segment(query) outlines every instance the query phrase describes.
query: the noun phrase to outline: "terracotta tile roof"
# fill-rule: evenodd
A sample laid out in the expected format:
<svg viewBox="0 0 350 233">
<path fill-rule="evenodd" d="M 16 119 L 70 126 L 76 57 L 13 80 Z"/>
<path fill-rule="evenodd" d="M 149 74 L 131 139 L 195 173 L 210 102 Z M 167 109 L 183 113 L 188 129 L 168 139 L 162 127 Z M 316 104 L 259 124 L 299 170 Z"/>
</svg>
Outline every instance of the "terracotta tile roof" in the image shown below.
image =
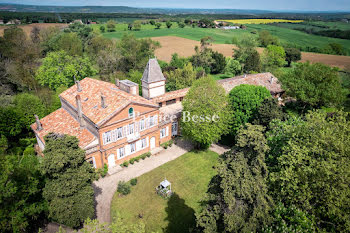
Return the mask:
<svg viewBox="0 0 350 233">
<path fill-rule="evenodd" d="M 222 85 L 224 88 L 226 92 L 228 92 L 238 85 L 245 84 L 255 85 L 262 86 L 266 87 L 272 94 L 284 92 L 278 80 L 275 76 L 269 72 L 265 72 L 267 73 L 250 74 L 245 76 L 244 75 L 226 79 L 219 80 L 218 83 Z"/>
<path fill-rule="evenodd" d="M 79 147 L 84 148 L 97 139 L 91 132 L 84 128 L 80 128 L 79 124 L 67 111 L 61 108 L 41 119 L 40 120 L 43 129 L 39 131 L 36 130 L 36 123 L 32 124 L 31 127 L 44 143 L 44 136 L 51 132 L 62 134 L 67 134 L 72 136 L 76 136 L 79 140 Z"/>
<path fill-rule="evenodd" d="M 76 108 L 76 95 L 80 94 L 82 106 L 82 111 L 84 115 L 97 125 L 101 125 L 118 111 L 125 107 L 131 103 L 136 103 L 158 107 L 155 103 L 142 97 L 137 95 L 133 95 L 119 89 L 116 85 L 111 83 L 93 79 L 89 78 L 86 78 L 80 81 L 80 85 L 82 90 L 79 93 L 77 90 L 77 84 L 71 87 L 59 96 Z M 108 106 L 104 108 L 101 107 L 101 92 L 105 97 L 105 104 Z"/>
<path fill-rule="evenodd" d="M 168 92 L 164 94 L 154 98 L 151 100 L 154 101 L 156 103 L 165 102 L 163 101 L 171 100 L 176 98 L 183 97 L 186 95 L 189 90 L 189 88 L 184 88 L 179 90 Z"/>
</svg>

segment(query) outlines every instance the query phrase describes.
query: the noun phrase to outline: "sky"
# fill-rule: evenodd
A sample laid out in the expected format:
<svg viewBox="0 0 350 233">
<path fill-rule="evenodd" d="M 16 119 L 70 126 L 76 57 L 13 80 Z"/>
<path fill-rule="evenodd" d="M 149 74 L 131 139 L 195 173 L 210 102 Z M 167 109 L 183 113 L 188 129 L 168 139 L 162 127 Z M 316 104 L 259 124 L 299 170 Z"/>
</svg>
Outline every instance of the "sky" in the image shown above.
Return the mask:
<svg viewBox="0 0 350 233">
<path fill-rule="evenodd" d="M 350 0 L 174 0 L 100 0 L 0 0 L 0 3 L 14 3 L 19 4 L 42 5 L 73 6 L 90 6 L 94 5 L 101 6 L 123 6 L 138 7 L 161 8 L 190 8 L 223 9 L 243 9 L 266 10 L 285 10 L 292 11 L 290 10 L 315 11 L 350 11 Z"/>
</svg>

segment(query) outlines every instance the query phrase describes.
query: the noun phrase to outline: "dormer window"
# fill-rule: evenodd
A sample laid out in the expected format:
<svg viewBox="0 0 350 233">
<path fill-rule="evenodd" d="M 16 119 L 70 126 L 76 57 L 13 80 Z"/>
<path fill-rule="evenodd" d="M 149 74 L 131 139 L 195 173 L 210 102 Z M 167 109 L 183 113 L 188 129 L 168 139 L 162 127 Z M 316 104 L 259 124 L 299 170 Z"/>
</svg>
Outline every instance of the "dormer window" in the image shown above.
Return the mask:
<svg viewBox="0 0 350 233">
<path fill-rule="evenodd" d="M 134 109 L 133 108 L 129 108 L 129 118 L 132 118 L 134 115 Z"/>
</svg>

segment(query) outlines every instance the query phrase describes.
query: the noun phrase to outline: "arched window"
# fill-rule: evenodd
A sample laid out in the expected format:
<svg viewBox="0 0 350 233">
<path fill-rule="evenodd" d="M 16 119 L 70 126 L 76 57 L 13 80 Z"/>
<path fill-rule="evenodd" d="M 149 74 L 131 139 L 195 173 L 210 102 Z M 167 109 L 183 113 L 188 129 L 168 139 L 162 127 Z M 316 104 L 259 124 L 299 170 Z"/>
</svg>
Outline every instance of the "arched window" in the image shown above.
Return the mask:
<svg viewBox="0 0 350 233">
<path fill-rule="evenodd" d="M 133 108 L 129 108 L 129 118 L 133 117 L 134 115 L 134 109 Z"/>
</svg>

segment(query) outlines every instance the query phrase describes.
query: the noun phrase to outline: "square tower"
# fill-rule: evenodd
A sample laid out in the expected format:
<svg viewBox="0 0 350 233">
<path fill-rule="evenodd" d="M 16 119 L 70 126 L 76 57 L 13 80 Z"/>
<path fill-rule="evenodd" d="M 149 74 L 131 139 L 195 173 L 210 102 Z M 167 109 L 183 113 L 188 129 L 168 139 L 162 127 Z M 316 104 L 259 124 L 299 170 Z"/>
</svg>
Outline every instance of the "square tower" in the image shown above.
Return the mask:
<svg viewBox="0 0 350 233">
<path fill-rule="evenodd" d="M 151 99 L 158 96 L 165 94 L 165 82 L 166 80 L 158 63 L 156 58 L 151 58 L 148 62 L 144 71 L 142 79 L 141 78 L 142 84 L 142 96 L 147 99 Z"/>
</svg>

